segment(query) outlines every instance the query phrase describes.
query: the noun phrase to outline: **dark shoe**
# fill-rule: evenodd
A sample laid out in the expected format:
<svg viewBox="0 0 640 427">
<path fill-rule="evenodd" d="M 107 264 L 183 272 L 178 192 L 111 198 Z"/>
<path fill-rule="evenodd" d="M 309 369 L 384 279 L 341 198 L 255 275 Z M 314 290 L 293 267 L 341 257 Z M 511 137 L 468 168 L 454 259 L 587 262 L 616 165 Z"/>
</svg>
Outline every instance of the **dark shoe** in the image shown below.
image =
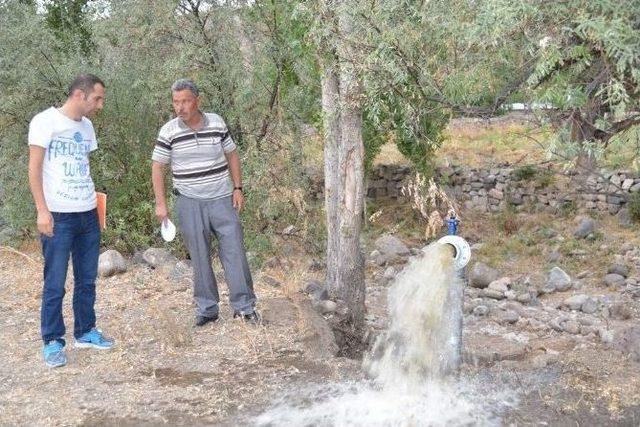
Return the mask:
<svg viewBox="0 0 640 427">
<path fill-rule="evenodd" d="M 261 325 L 262 324 L 262 320 L 258 313 L 255 311 L 252 312 L 247 314 L 245 314 L 238 312 L 234 312 L 233 318 L 241 317 L 245 322 L 250 323 L 257 325 Z"/>
<path fill-rule="evenodd" d="M 199 326 L 197 327 L 203 326 L 208 323 L 210 322 L 214 322 L 218 319 L 218 315 L 212 316 L 214 317 L 207 316 L 197 315 L 195 321 L 195 326 Z"/>
</svg>

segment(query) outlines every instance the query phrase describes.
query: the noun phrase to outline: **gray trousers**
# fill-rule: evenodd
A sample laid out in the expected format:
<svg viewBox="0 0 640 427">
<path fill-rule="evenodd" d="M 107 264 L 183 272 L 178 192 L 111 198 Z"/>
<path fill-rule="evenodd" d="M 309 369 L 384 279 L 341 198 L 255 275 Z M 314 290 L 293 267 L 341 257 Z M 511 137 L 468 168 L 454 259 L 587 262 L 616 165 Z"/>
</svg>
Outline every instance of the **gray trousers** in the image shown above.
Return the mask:
<svg viewBox="0 0 640 427">
<path fill-rule="evenodd" d="M 194 276 L 194 296 L 198 315 L 213 317 L 218 314 L 219 293 L 211 262 L 211 236 L 215 235 L 219 243 L 219 255 L 224 271 L 226 281 L 229 289 L 230 303 L 234 311 L 247 314 L 252 312 L 256 299 L 243 241 L 243 232 L 237 211 L 233 208 L 231 196 L 213 200 L 204 200 L 189 198 L 180 194 L 177 199 L 176 207 L 180 228 L 193 264 Z"/>
</svg>

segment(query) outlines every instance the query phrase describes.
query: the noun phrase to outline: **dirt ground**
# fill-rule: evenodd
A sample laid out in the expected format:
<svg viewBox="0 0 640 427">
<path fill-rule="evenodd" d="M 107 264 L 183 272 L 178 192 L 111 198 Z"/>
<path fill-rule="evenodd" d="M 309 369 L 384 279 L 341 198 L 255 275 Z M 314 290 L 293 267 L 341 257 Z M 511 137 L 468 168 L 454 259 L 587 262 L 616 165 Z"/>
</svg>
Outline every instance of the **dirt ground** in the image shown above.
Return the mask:
<svg viewBox="0 0 640 427">
<path fill-rule="evenodd" d="M 38 313 L 41 293 L 41 260 L 35 244 L 15 252 L 0 250 L 0 328 L 3 363 L 0 368 L 0 425 L 158 426 L 163 425 L 251 425 L 253 417 L 265 409 L 279 396 L 306 385 L 361 378 L 360 361 L 333 357 L 327 349 L 333 344 L 325 322 L 299 290 L 306 280 L 321 273 L 305 271 L 292 262 L 256 275 L 257 291 L 266 325 L 257 328 L 231 318 L 223 283 L 221 321 L 197 330 L 192 327 L 191 287 L 190 278 L 170 279 L 170 272 L 135 264 L 125 274 L 98 280 L 98 325 L 117 341 L 116 348 L 106 352 L 68 347 L 68 366 L 51 370 L 42 363 Z M 518 327 L 502 326 L 467 316 L 465 323 L 465 362 L 461 376 L 478 378 L 497 387 L 509 387 L 519 396 L 519 404 L 501 414 L 504 425 L 640 425 L 640 364 L 598 342 L 566 334 L 536 334 Z M 369 312 L 384 315 L 385 292 L 368 297 Z M 69 287 L 64 311 L 68 329 L 72 328 Z M 513 340 L 503 338 L 509 335 L 526 338 Z"/>
<path fill-rule="evenodd" d="M 26 248 L 25 256 L 5 250 L 0 252 L 0 338 L 3 362 L 0 367 L 0 425 L 82 425 L 86 426 L 137 425 L 238 425 L 240 419 L 267 405 L 281 390 L 293 387 L 297 382 L 337 380 L 349 372 L 357 372 L 357 362 L 332 358 L 325 350 L 327 337 L 324 322 L 301 294 L 263 282 L 258 274 L 256 288 L 265 325 L 258 328 L 232 319 L 226 291 L 222 291 L 221 320 L 198 329 L 192 328 L 191 283 L 188 276 L 176 281 L 167 279 L 168 272 L 156 271 L 142 265 L 133 265 L 126 274 L 98 280 L 97 325 L 117 341 L 115 349 L 108 351 L 67 347 L 68 365 L 58 369 L 49 369 L 42 361 L 39 331 L 39 311 L 41 292 L 41 259 L 35 248 Z M 72 339 L 71 284 L 69 279 L 64 307 L 68 345 Z"/>
</svg>

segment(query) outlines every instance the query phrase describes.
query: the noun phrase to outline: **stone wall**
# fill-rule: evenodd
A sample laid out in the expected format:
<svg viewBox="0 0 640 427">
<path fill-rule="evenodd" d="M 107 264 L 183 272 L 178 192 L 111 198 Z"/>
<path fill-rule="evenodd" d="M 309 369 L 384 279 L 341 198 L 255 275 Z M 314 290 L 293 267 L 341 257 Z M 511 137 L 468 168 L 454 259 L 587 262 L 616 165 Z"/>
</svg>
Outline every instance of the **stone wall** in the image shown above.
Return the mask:
<svg viewBox="0 0 640 427">
<path fill-rule="evenodd" d="M 498 167 L 486 169 L 479 169 L 456 166 L 440 168 L 436 173 L 440 181 L 446 184 L 447 191 L 454 195 L 457 201 L 466 207 L 487 211 L 498 211 L 510 206 L 517 210 L 532 209 L 540 211 L 546 210 L 555 212 L 564 208 L 573 208 L 617 214 L 626 203 L 631 193 L 640 191 L 640 176 L 627 171 L 612 171 L 600 170 L 597 174 L 581 175 L 574 172 L 565 172 L 551 164 L 540 166 L 517 166 L 503 164 Z M 413 173 L 409 166 L 389 165 L 381 165 L 374 169 L 368 179 L 367 197 L 371 199 L 402 199 L 401 189 Z"/>
</svg>

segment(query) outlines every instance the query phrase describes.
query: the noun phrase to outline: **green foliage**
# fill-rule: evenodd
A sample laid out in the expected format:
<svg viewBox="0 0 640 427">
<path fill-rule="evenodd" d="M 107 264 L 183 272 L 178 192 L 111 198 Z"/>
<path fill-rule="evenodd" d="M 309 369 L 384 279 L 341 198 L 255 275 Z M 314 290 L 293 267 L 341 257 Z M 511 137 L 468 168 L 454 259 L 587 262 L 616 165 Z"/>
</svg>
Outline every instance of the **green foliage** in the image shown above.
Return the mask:
<svg viewBox="0 0 640 427">
<path fill-rule="evenodd" d="M 627 202 L 627 206 L 630 215 L 633 221 L 637 223 L 640 222 L 640 192 L 636 192 L 631 194 Z"/>
<path fill-rule="evenodd" d="M 536 174 L 536 167 L 532 165 L 524 165 L 514 170 L 513 173 L 514 178 L 519 181 L 527 181 L 533 178 Z"/>
<path fill-rule="evenodd" d="M 95 47 L 87 18 L 88 11 L 87 0 L 52 0 L 43 4 L 46 10 L 45 21 L 47 26 L 61 43 L 60 48 L 64 50 L 71 51 L 77 50 L 85 55 L 89 55 Z"/>
</svg>

